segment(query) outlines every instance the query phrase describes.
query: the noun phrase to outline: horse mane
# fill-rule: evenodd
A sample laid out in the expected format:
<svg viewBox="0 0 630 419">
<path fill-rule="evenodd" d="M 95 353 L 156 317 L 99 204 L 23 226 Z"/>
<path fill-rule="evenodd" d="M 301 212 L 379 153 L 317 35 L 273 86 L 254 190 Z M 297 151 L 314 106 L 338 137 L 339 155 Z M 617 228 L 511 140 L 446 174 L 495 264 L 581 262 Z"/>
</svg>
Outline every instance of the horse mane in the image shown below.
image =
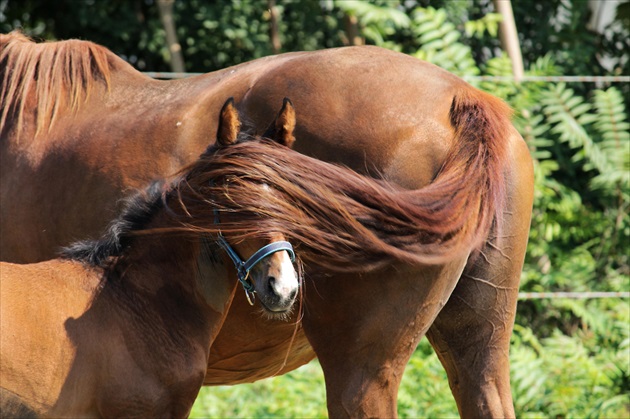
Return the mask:
<svg viewBox="0 0 630 419">
<path fill-rule="evenodd" d="M 6 34 L 0 34 L 0 102 L 1 106 L 0 127 L 5 127 L 9 117 L 14 118 L 17 122 L 17 133 L 21 131 L 23 124 L 24 108 L 30 93 L 34 94 L 37 112 L 37 133 L 53 124 L 57 115 L 66 108 L 76 112 L 82 101 L 87 100 L 95 83 L 102 83 L 109 89 L 112 66 L 110 59 L 116 57 L 104 47 L 87 41 L 73 40 L 54 42 L 36 43 L 17 30 Z"/>
<path fill-rule="evenodd" d="M 387 181 L 362 175 L 348 168 L 312 158 L 265 139 L 240 139 L 236 144 L 211 146 L 198 161 L 181 170 L 178 177 L 164 193 L 158 190 L 131 198 L 123 215 L 113 222 L 104 238 L 98 242 L 73 246 L 65 255 L 101 265 L 109 258 L 122 255 L 127 244 L 137 236 L 152 234 L 216 235 L 220 231 L 235 242 L 269 232 L 279 233 L 292 242 L 303 261 L 331 272 L 367 272 L 396 263 L 421 264 L 437 264 L 470 254 L 487 240 L 493 227 L 497 237 L 500 232 L 505 191 L 504 176 L 509 108 L 497 99 L 478 91 L 454 98 L 449 114 L 457 136 L 452 149 L 433 182 L 420 189 L 408 190 Z M 154 212 L 165 208 L 172 217 L 170 225 L 145 230 L 146 222 Z M 214 209 L 220 213 L 221 223 L 215 224 Z"/>
<path fill-rule="evenodd" d="M 145 189 L 137 191 L 123 200 L 122 210 L 118 217 L 111 222 L 102 236 L 96 240 L 87 240 L 79 241 L 61 249 L 60 257 L 80 261 L 93 266 L 105 267 L 110 264 L 113 259 L 122 255 L 133 241 L 132 232 L 144 229 L 157 211 L 163 208 L 164 203 L 163 199 L 164 181 L 155 181 Z"/>
</svg>

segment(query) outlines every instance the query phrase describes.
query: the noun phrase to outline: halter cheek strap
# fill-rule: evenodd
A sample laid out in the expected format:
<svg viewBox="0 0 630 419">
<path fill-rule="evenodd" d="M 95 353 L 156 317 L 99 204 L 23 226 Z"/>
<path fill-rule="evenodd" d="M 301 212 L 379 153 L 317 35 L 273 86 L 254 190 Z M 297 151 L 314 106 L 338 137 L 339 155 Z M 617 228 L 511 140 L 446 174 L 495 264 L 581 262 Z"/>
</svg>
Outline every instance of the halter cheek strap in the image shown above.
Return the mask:
<svg viewBox="0 0 630 419">
<path fill-rule="evenodd" d="M 245 291 L 248 302 L 253 305 L 255 289 L 253 284 L 248 279 L 250 271 L 253 267 L 265 258 L 279 251 L 287 251 L 291 257 L 291 261 L 295 262 L 295 254 L 292 245 L 286 241 L 279 241 L 273 242 L 264 246 L 257 251 L 244 262 L 238 254 L 227 241 L 219 230 L 218 237 L 218 243 L 226 252 L 234 264 L 237 271 L 237 276 Z M 219 213 L 215 207 L 214 211 L 215 219 L 215 224 L 219 226 Z"/>
<path fill-rule="evenodd" d="M 287 251 L 291 257 L 291 261 L 295 262 L 295 255 L 292 245 L 286 241 L 279 241 L 273 242 L 264 246 L 257 251 L 244 262 L 237 253 L 226 240 L 223 235 L 219 233 L 218 238 L 218 243 L 226 252 L 234 264 L 237 271 L 238 278 L 246 291 L 254 293 L 254 286 L 248 279 L 250 270 L 257 264 L 265 258 L 279 251 Z"/>
</svg>

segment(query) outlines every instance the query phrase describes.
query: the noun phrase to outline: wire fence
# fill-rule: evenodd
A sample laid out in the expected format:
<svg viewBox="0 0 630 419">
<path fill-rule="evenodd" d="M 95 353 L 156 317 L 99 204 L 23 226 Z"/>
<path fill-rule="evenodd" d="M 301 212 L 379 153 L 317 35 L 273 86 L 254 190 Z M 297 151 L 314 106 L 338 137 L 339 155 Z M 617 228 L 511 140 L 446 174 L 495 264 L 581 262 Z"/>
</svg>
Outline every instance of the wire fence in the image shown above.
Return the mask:
<svg viewBox="0 0 630 419">
<path fill-rule="evenodd" d="M 630 292 L 521 292 L 518 296 L 519 300 L 548 299 L 586 299 L 609 298 L 630 298 Z"/>
<path fill-rule="evenodd" d="M 626 83 L 630 82 L 630 76 L 524 76 L 518 81 L 523 82 L 565 82 L 574 83 L 578 82 L 597 83 Z M 207 73 L 185 72 L 143 72 L 146 76 L 159 79 L 180 79 L 194 76 L 198 76 Z M 511 76 L 462 76 L 462 78 L 468 81 L 512 82 L 516 79 Z"/>
<path fill-rule="evenodd" d="M 630 76 L 524 76 L 518 81 L 523 82 L 565 82 L 574 83 L 578 82 L 599 83 L 605 83 L 630 82 Z M 462 76 L 462 78 L 468 81 L 480 81 L 503 82 L 513 82 L 517 80 L 511 76 Z"/>
</svg>

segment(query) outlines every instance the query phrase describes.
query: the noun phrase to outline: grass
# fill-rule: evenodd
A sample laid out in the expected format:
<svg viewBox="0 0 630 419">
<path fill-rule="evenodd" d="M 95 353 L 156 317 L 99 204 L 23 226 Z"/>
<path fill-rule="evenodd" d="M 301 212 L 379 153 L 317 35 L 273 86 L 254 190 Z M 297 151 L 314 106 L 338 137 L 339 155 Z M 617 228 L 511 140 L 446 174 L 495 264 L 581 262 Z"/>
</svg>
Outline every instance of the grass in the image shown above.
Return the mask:
<svg viewBox="0 0 630 419">
<path fill-rule="evenodd" d="M 602 348 L 596 351 L 589 347 L 589 337 L 578 335 L 571 337 L 557 333 L 551 337 L 538 340 L 529 328 L 517 325 L 511 351 L 512 373 L 512 385 L 517 416 L 531 418 L 551 417 L 562 418 L 630 418 L 630 392 L 628 388 L 628 370 L 630 363 L 630 348 L 626 339 L 619 346 Z M 251 384 L 202 388 L 191 413 L 192 418 L 318 418 L 327 416 L 324 380 L 320 366 L 316 360 L 286 375 L 263 380 Z M 398 414 L 404 418 L 445 418 L 458 417 L 457 409 L 449 389 L 446 374 L 426 339 L 421 342 L 407 366 L 398 395 Z"/>
</svg>

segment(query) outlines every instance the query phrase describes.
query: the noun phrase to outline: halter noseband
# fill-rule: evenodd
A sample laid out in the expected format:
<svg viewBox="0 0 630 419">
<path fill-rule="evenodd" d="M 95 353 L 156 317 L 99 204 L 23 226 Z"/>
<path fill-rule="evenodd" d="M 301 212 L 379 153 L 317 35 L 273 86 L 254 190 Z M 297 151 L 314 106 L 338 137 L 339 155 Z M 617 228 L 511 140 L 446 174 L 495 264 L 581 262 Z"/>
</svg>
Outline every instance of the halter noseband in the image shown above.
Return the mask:
<svg viewBox="0 0 630 419">
<path fill-rule="evenodd" d="M 234 264 L 237 271 L 238 280 L 240 281 L 245 291 L 248 302 L 253 306 L 255 289 L 253 284 L 248 279 L 250 271 L 253 267 L 265 258 L 277 252 L 285 250 L 289 253 L 292 262 L 296 261 L 292 245 L 286 241 L 276 241 L 268 244 L 259 249 L 245 261 L 243 260 L 227 241 L 219 230 L 217 242 L 224 249 Z M 219 215 L 218 211 L 215 207 L 214 212 L 216 225 L 220 225 Z"/>
</svg>

